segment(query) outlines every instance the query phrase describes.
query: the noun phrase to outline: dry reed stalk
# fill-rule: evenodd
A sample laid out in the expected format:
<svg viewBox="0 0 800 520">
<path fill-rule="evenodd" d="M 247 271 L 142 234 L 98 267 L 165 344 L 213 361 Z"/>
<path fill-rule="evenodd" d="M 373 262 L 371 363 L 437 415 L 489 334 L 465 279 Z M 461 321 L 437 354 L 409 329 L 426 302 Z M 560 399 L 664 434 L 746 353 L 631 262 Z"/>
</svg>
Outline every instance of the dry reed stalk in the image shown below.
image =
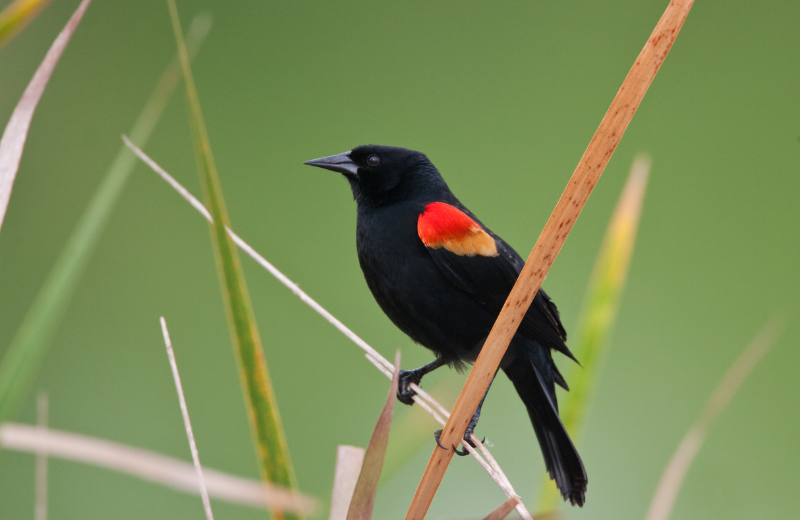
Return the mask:
<svg viewBox="0 0 800 520">
<path fill-rule="evenodd" d="M 160 321 L 165 345 L 178 397 L 185 428 L 196 473 L 198 480 L 198 486 L 207 520 L 213 520 L 213 513 L 211 507 L 204 475 L 200 461 L 195 439 L 182 386 L 178 369 L 165 318 L 161 316 Z"/>
<path fill-rule="evenodd" d="M 395 367 L 380 354 L 319 304 L 236 234 L 228 228 L 227 231 L 234 243 L 296 295 L 303 302 L 324 318 L 365 352 L 365 357 L 391 380 Z M 212 221 L 212 217 L 203 204 L 146 154 L 123 135 L 122 140 L 137 156 L 174 189 L 208 221 Z M 519 498 L 505 475 L 484 445 L 480 447 L 486 460 L 466 442 L 462 442 L 463 447 L 472 455 L 509 498 L 515 497 Z M 450 412 L 425 391 L 414 383 L 409 386 L 418 394 L 413 397 L 415 402 L 444 427 Z M 517 506 L 517 510 L 523 520 L 532 520 L 532 517 L 520 500 Z"/>
<path fill-rule="evenodd" d="M 440 438 L 443 446 L 457 445 L 468 423 L 490 383 L 511 340 L 582 209 L 620 140 L 625 130 L 672 45 L 691 7 L 693 0 L 673 0 L 668 6 L 624 81 L 586 150 L 533 249 L 483 347 L 471 371 Z M 441 449 L 436 446 L 408 511 L 406 520 L 420 520 L 424 518 L 455 451 Z"/>
</svg>

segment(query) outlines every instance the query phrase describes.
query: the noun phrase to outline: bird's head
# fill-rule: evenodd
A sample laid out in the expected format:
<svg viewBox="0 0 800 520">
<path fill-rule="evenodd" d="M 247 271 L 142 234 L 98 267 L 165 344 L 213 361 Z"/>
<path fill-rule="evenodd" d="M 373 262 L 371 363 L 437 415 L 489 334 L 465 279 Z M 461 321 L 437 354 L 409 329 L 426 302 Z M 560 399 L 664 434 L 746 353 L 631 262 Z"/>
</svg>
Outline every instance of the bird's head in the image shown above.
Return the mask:
<svg viewBox="0 0 800 520">
<path fill-rule="evenodd" d="M 350 183 L 355 200 L 359 205 L 378 206 L 392 204 L 429 195 L 434 196 L 443 192 L 449 193 L 447 186 L 438 171 L 424 154 L 403 148 L 374 145 L 363 145 L 346 152 L 305 162 L 305 164 L 338 172 L 344 175 Z"/>
</svg>

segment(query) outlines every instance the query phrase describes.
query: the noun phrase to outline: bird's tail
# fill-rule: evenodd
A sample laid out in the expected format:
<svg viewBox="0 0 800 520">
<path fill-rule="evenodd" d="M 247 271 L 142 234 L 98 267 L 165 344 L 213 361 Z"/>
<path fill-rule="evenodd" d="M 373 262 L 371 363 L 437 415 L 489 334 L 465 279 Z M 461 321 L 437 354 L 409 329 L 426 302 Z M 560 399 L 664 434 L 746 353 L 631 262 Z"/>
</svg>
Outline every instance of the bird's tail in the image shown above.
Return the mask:
<svg viewBox="0 0 800 520">
<path fill-rule="evenodd" d="M 565 501 L 569 500 L 573 505 L 583 506 L 588 479 L 582 462 L 558 415 L 552 376 L 552 368 L 546 364 L 552 360 L 533 360 L 534 352 L 521 352 L 511 364 L 503 369 L 511 381 L 526 407 L 541 448 L 548 473 L 556 483 Z M 547 385 L 543 376 L 543 371 L 551 376 Z M 536 367 L 543 364 L 547 366 Z"/>
</svg>

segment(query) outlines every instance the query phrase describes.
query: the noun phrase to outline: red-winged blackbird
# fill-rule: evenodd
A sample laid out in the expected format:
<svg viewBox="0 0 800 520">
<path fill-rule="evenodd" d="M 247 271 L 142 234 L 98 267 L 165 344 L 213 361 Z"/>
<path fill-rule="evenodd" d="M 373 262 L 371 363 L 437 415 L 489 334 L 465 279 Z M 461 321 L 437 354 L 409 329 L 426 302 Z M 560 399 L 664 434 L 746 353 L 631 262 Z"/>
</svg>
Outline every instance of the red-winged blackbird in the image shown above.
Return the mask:
<svg viewBox="0 0 800 520">
<path fill-rule="evenodd" d="M 357 248 L 359 261 L 369 287 L 381 308 L 394 323 L 413 340 L 434 352 L 437 360 L 415 370 L 401 372 L 401 384 L 398 399 L 407 404 L 413 404 L 413 392 L 407 386 L 412 382 L 419 383 L 425 374 L 445 364 L 458 368 L 475 360 L 524 264 L 517 252 L 485 226 L 453 195 L 439 172 L 424 154 L 401 148 L 367 145 L 336 155 L 305 162 L 310 165 L 342 173 L 350 183 L 357 206 Z M 587 478 L 581 459 L 559 418 L 554 384 L 569 389 L 552 359 L 551 350 L 556 350 L 575 360 L 565 343 L 566 337 L 556 306 L 544 291 L 540 289 L 511 343 L 500 366 L 509 378 L 526 407 L 542 451 L 547 470 L 565 499 L 580 506 L 584 503 Z M 476 426 L 482 404 L 482 400 L 465 434 L 466 439 Z"/>
</svg>

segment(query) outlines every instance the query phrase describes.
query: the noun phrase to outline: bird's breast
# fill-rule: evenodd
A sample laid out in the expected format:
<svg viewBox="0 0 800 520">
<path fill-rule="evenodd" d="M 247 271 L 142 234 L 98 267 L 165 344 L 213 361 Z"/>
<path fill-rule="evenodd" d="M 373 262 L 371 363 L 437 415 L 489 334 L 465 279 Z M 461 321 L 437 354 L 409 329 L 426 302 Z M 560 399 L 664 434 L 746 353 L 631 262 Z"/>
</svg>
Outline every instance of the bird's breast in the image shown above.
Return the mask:
<svg viewBox="0 0 800 520">
<path fill-rule="evenodd" d="M 394 211 L 360 212 L 357 229 L 357 246 L 359 261 L 368 286 L 379 305 L 395 325 L 417 342 L 432 350 L 447 361 L 460 359 L 486 336 L 493 320 L 491 315 L 469 294 L 453 286 L 437 266 L 417 232 L 417 220 L 421 211 L 414 209 L 403 211 L 396 209 Z"/>
</svg>

